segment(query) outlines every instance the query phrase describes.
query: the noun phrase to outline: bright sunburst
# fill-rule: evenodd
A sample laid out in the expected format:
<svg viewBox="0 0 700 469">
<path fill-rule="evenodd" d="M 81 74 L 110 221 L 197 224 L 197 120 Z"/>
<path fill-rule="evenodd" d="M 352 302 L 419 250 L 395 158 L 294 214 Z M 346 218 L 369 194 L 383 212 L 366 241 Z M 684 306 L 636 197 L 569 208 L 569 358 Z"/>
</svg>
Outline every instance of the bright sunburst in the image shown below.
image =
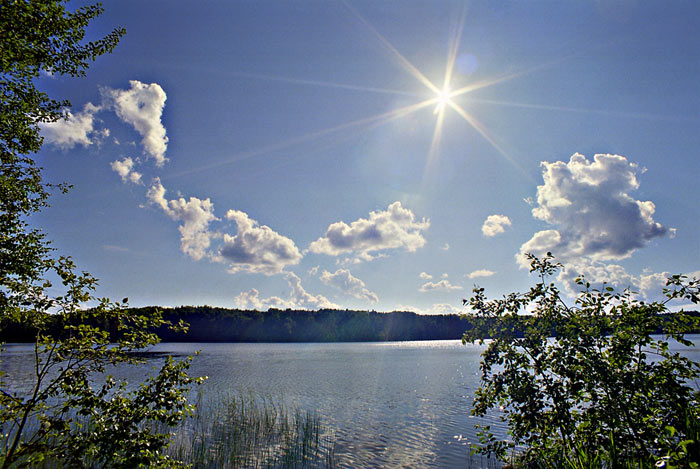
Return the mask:
<svg viewBox="0 0 700 469">
<path fill-rule="evenodd" d="M 448 87 L 438 92 L 435 98 L 437 103 L 434 113 L 436 114 L 442 110 L 446 105 L 450 104 L 451 98 L 451 89 Z"/>
<path fill-rule="evenodd" d="M 426 162 L 426 172 L 438 157 L 444 119 L 448 110 L 453 111 L 461 117 L 503 156 L 516 166 L 520 167 L 498 144 L 483 125 L 471 114 L 464 109 L 455 99 L 470 92 L 520 76 L 522 73 L 509 74 L 493 79 L 473 83 L 455 90 L 452 86 L 452 77 L 466 16 L 466 9 L 463 9 L 455 28 L 453 29 L 448 47 L 446 65 L 442 86 L 436 85 L 403 55 L 356 10 L 349 3 L 343 2 L 346 7 L 387 52 L 392 56 L 403 69 L 426 87 L 430 93 L 428 98 L 418 102 L 375 115 L 359 119 L 269 145 L 264 147 L 238 154 L 225 161 L 199 168 L 193 171 L 206 170 L 272 151 L 310 141 L 342 131 L 358 127 L 375 127 L 416 112 L 424 108 L 433 106 L 436 119 L 433 135 Z M 305 85 L 361 90 L 369 92 L 386 93 L 404 96 L 414 94 L 403 90 L 361 86 L 315 80 L 302 80 L 276 76 L 241 73 L 241 75 L 267 80 L 273 80 Z M 190 170 L 175 176 L 194 172 Z"/>
<path fill-rule="evenodd" d="M 398 62 L 406 71 L 424 85 L 432 93 L 432 97 L 415 105 L 409 112 L 414 112 L 426 106 L 435 105 L 434 114 L 437 116 L 432 140 L 427 159 L 426 170 L 438 156 L 446 110 L 451 109 L 468 123 L 503 156 L 517 166 L 513 160 L 497 143 L 484 126 L 472 115 L 456 102 L 455 98 L 478 89 L 486 87 L 518 76 L 520 74 L 511 74 L 496 79 L 479 82 L 454 90 L 452 88 L 452 77 L 461 39 L 466 16 L 466 8 L 462 10 L 460 17 L 451 35 L 442 87 L 440 87 L 432 82 L 413 64 L 407 59 L 365 19 L 351 6 L 346 3 L 344 4 L 378 41 Z"/>
</svg>

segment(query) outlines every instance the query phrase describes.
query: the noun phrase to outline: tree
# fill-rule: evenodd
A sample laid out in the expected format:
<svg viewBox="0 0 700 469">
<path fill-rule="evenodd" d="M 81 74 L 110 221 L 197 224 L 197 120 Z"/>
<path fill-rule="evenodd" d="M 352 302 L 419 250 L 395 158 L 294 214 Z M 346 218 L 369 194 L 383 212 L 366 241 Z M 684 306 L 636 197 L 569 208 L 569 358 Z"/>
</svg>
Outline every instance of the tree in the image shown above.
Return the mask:
<svg viewBox="0 0 700 469">
<path fill-rule="evenodd" d="M 64 118 L 63 108 L 71 105 L 68 101 L 56 101 L 35 87 L 35 81 L 42 72 L 81 77 L 96 57 L 112 51 L 126 30 L 118 28 L 98 41 L 83 43 L 86 26 L 103 11 L 99 4 L 68 11 L 64 0 L 1 0 L 0 15 L 0 324 L 23 322 L 36 334 L 34 380 L 30 391 L 19 393 L 12 389 L 12 376 L 3 376 L 0 385 L 0 468 L 32 466 L 43 462 L 70 467 L 91 466 L 134 467 L 141 465 L 174 465 L 162 452 L 170 435 L 161 428 L 175 424 L 191 410 L 185 398 L 190 385 L 200 381 L 187 376 L 189 360 L 177 362 L 167 358 L 158 372 L 135 388 L 104 374 L 117 364 L 140 363 L 135 352 L 156 343 L 159 339 L 151 331 L 165 324 L 160 314 L 129 315 L 124 308 L 126 301 L 116 303 L 93 297 L 97 280 L 85 272 L 78 273 L 72 259 L 55 255 L 44 232 L 30 224 L 29 216 L 46 207 L 51 190 L 67 191 L 68 185 L 53 186 L 44 182 L 34 154 L 43 146 L 38 124 Z M 63 293 L 51 297 L 52 285 L 48 278 L 59 278 Z M 85 312 L 82 307 L 87 301 L 98 305 Z"/>
<path fill-rule="evenodd" d="M 511 461 L 523 467 L 697 467 L 700 460 L 700 393 L 696 384 L 700 374 L 700 365 L 674 351 L 669 342 L 693 346 L 683 335 L 698 323 L 685 314 L 666 314 L 668 301 L 678 299 L 699 303 L 700 281 L 678 275 L 668 278 L 665 302 L 644 303 L 628 290 L 618 293 L 608 286 L 595 290 L 584 278 L 576 279 L 582 290 L 572 305 L 567 305 L 556 285 L 547 281 L 560 267 L 549 254 L 540 260 L 530 255 L 531 271 L 539 275 L 539 282 L 526 293 L 513 293 L 496 300 L 487 300 L 483 288 L 475 288 L 468 303 L 473 311 L 474 328 L 464 334 L 463 342 L 488 343 L 481 362 L 481 385 L 476 394 L 472 415 L 484 416 L 492 409 L 502 409 L 502 419 L 508 423 L 509 440 L 499 439 L 484 425 L 480 432 L 481 445 L 473 447 L 473 451 Z"/>
</svg>

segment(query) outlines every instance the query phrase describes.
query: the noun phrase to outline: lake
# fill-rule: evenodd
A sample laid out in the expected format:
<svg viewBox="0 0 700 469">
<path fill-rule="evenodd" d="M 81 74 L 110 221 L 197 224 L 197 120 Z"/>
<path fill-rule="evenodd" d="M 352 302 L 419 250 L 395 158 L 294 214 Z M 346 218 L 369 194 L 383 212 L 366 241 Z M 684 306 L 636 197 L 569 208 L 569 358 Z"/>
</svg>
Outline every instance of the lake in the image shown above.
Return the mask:
<svg viewBox="0 0 700 469">
<path fill-rule="evenodd" d="M 193 363 L 190 374 L 210 376 L 204 387 L 204 395 L 250 392 L 280 400 L 288 406 L 318 412 L 324 424 L 334 429 L 336 441 L 335 454 L 339 467 L 481 467 L 493 462 L 469 456 L 469 443 L 477 441 L 474 424 L 491 424 L 496 434 L 505 434 L 505 428 L 495 414 L 484 420 L 470 417 L 471 404 L 479 382 L 479 356 L 484 347 L 476 345 L 462 345 L 460 341 L 419 341 L 417 342 L 278 344 L 163 343 L 153 348 L 153 352 L 164 352 L 182 356 L 201 351 Z M 2 366 L 14 388 L 23 388 L 30 378 L 31 346 L 7 344 L 4 349 Z M 684 353 L 700 361 L 700 346 Z M 153 358 L 147 367 L 157 366 L 161 359 Z M 141 378 L 132 370 L 127 378 Z M 700 336 L 689 336 L 699 346 Z"/>
</svg>

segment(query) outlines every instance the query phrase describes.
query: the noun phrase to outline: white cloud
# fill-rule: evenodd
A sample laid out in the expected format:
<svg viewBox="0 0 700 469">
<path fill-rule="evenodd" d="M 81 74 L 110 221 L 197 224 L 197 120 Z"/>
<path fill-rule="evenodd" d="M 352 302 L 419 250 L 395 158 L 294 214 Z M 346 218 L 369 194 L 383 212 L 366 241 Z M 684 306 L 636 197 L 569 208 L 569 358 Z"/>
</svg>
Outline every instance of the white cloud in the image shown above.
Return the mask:
<svg viewBox="0 0 700 469">
<path fill-rule="evenodd" d="M 459 314 L 463 312 L 463 309 L 454 306 L 450 304 L 444 303 L 437 303 L 432 305 L 428 310 L 433 314 Z"/>
<path fill-rule="evenodd" d="M 443 273 L 441 276 L 441 278 L 446 279 L 450 276 L 447 273 Z"/>
<path fill-rule="evenodd" d="M 424 280 L 430 280 L 434 277 L 433 276 L 425 272 L 421 272 L 418 277 Z"/>
<path fill-rule="evenodd" d="M 449 243 L 445 243 L 445 244 L 441 249 L 446 251 L 450 249 L 450 245 Z"/>
<path fill-rule="evenodd" d="M 295 274 L 291 272 L 286 272 L 286 279 L 291 289 L 290 300 L 295 305 L 292 307 L 299 309 L 307 309 L 312 310 L 324 308 L 325 309 L 341 309 L 338 305 L 330 301 L 322 295 L 313 295 L 309 293 L 302 287 L 300 278 Z"/>
<path fill-rule="evenodd" d="M 308 270 L 308 274 L 312 276 L 314 276 L 317 274 L 320 267 L 320 266 L 317 265 Z"/>
<path fill-rule="evenodd" d="M 575 296 L 582 288 L 574 282 L 576 278 L 583 275 L 586 281 L 591 283 L 591 288 L 601 289 L 604 283 L 619 292 L 628 288 L 642 298 L 648 301 L 661 300 L 665 298 L 662 293 L 667 278 L 672 274 L 668 272 L 645 272 L 639 275 L 632 275 L 621 265 L 596 261 L 581 261 L 574 263 L 570 263 L 558 274 L 558 280 L 563 283 L 566 290 L 570 295 Z"/>
<path fill-rule="evenodd" d="M 464 309 L 456 307 L 450 304 L 446 303 L 437 303 L 425 308 L 421 308 L 410 305 L 397 305 L 394 309 L 394 311 L 406 311 L 413 312 L 419 314 L 460 314 L 464 312 Z"/>
<path fill-rule="evenodd" d="M 286 266 L 297 264 L 302 256 L 292 240 L 275 232 L 266 226 L 258 226 L 258 222 L 249 218 L 243 211 L 229 210 L 226 215 L 227 220 L 233 220 L 237 226 L 237 233 L 233 236 L 210 230 L 210 223 L 219 220 L 214 214 L 214 206 L 210 200 L 191 197 L 187 200 L 182 197 L 169 201 L 165 196 L 166 190 L 157 177 L 147 192 L 147 198 L 151 204 L 159 207 L 174 220 L 180 221 L 181 247 L 182 251 L 194 259 L 199 260 L 206 256 L 213 262 L 228 263 L 230 273 L 244 272 L 261 273 L 268 275 L 280 273 Z M 221 240 L 218 250 L 210 249 L 213 239 Z"/>
<path fill-rule="evenodd" d="M 97 142 L 104 134 L 105 129 L 102 131 L 95 131 L 94 126 L 94 114 L 101 109 L 91 103 L 87 103 L 84 107 L 83 111 L 74 114 L 68 110 L 63 110 L 63 118 L 53 122 L 44 122 L 40 123 L 41 133 L 47 143 L 55 145 L 63 149 L 71 149 L 79 144 L 85 147 Z"/>
<path fill-rule="evenodd" d="M 344 269 L 339 269 L 332 273 L 324 270 L 320 277 L 321 281 L 327 285 L 334 287 L 353 297 L 360 299 L 367 300 L 374 303 L 378 302 L 378 298 L 376 294 L 365 287 L 365 283 L 357 277 L 352 276 L 348 270 Z"/>
<path fill-rule="evenodd" d="M 298 264 L 302 256 L 295 244 L 291 239 L 279 234 L 266 226 L 258 226 L 258 222 L 249 218 L 245 212 L 234 210 L 229 210 L 226 215 L 227 220 L 233 220 L 237 226 L 237 233 L 234 237 L 227 234 L 223 234 L 223 245 L 219 251 L 220 257 L 231 263 L 230 273 L 243 271 L 270 275 L 280 273 L 286 266 Z"/>
<path fill-rule="evenodd" d="M 191 196 L 188 201 L 181 197 L 177 199 L 167 200 L 165 196 L 166 191 L 159 179 L 156 178 L 147 193 L 148 200 L 153 204 L 161 208 L 171 219 L 183 222 L 179 229 L 181 236 L 181 251 L 196 260 L 199 260 L 206 255 L 214 234 L 209 231 L 209 223 L 219 219 L 215 217 L 213 204 L 208 198 L 203 200 Z"/>
<path fill-rule="evenodd" d="M 132 251 L 129 248 L 121 246 L 115 245 L 103 245 L 102 248 L 109 251 L 119 252 L 123 252 L 123 253 Z"/>
<path fill-rule="evenodd" d="M 575 279 L 580 276 L 584 277 L 585 281 L 590 283 L 592 288 L 602 289 L 603 283 L 614 288 L 617 292 L 621 292 L 625 289 L 629 289 L 634 292 L 636 297 L 648 301 L 662 301 L 667 298 L 662 294 L 667 280 L 673 273 L 668 272 L 657 272 L 645 271 L 638 275 L 631 274 L 621 265 L 596 261 L 579 261 L 581 262 L 567 264 L 564 270 L 560 272 L 557 278 L 564 286 L 567 292 L 573 297 L 583 288 L 575 283 Z M 685 273 L 689 277 L 700 278 L 700 271 Z"/>
<path fill-rule="evenodd" d="M 123 182 L 129 181 L 133 183 L 137 184 L 141 183 L 142 174 L 138 172 L 133 170 L 134 165 L 134 161 L 130 157 L 126 157 L 121 160 L 116 160 L 110 163 L 110 167 L 119 174 Z"/>
<path fill-rule="evenodd" d="M 471 279 L 472 279 L 476 278 L 494 276 L 495 272 L 490 270 L 484 269 L 481 269 L 473 271 L 466 276 Z"/>
<path fill-rule="evenodd" d="M 353 252 L 357 255 L 356 259 L 369 260 L 375 258 L 370 253 L 374 251 L 402 248 L 409 252 L 413 252 L 425 245 L 426 241 L 422 233 L 429 228 L 430 222 L 425 219 L 417 221 L 412 211 L 402 207 L 401 203 L 397 201 L 388 206 L 387 211 L 372 211 L 367 219 L 361 218 L 348 224 L 342 221 L 334 223 L 329 226 L 325 235 L 312 243 L 309 248 L 312 252 L 336 256 L 340 254 Z"/>
<path fill-rule="evenodd" d="M 145 84 L 137 80 L 130 80 L 131 88 L 127 90 L 111 89 L 105 89 L 103 93 L 107 98 L 118 116 L 122 121 L 131 125 L 143 137 L 142 144 L 148 155 L 153 158 L 158 166 L 162 166 L 166 160 L 165 153 L 167 148 L 168 138 L 166 134 L 166 130 L 161 121 L 161 117 L 167 96 L 163 89 L 157 83 Z"/>
<path fill-rule="evenodd" d="M 666 234 L 669 230 L 653 220 L 655 205 L 650 201 L 639 201 L 630 196 L 630 192 L 638 188 L 637 175 L 640 171 L 636 164 L 629 162 L 624 156 L 605 154 L 596 154 L 592 162 L 579 153 L 572 155 L 569 162 L 542 163 L 544 184 L 537 188 L 537 204 L 532 210 L 533 216 L 555 227 L 550 229 L 539 231 L 528 241 L 522 245 L 518 257 L 519 263 L 524 267 L 529 266 L 524 254 L 529 252 L 539 256 L 551 251 L 561 262 L 590 262 L 624 259 L 654 238 Z"/>
<path fill-rule="evenodd" d="M 258 289 L 253 288 L 245 292 L 242 292 L 235 297 L 233 301 L 236 308 L 246 310 L 252 310 L 265 311 L 271 308 L 284 309 L 291 307 L 288 301 L 278 297 L 274 296 L 267 298 L 260 298 Z"/>
<path fill-rule="evenodd" d="M 423 292 L 436 291 L 444 291 L 459 290 L 463 288 L 460 286 L 452 285 L 449 280 L 444 279 L 437 282 L 428 282 L 420 287 L 419 291 Z"/>
<path fill-rule="evenodd" d="M 367 262 L 381 258 L 385 258 L 389 256 L 384 253 L 379 253 L 375 255 L 370 254 L 367 252 L 363 252 L 354 257 L 347 257 L 343 259 L 336 259 L 336 265 L 345 264 L 343 265 L 352 264 L 356 265 L 362 263 Z"/>
<path fill-rule="evenodd" d="M 507 216 L 498 214 L 494 214 L 487 217 L 482 226 L 482 234 L 488 237 L 492 237 L 505 232 L 505 227 L 512 225 L 511 220 Z"/>
<path fill-rule="evenodd" d="M 290 289 L 289 297 L 285 298 L 274 296 L 266 298 L 260 298 L 259 291 L 254 288 L 239 294 L 234 298 L 234 305 L 240 309 L 253 309 L 263 311 L 270 308 L 285 309 L 304 309 L 308 310 L 327 309 L 341 309 L 338 305 L 330 301 L 322 295 L 313 295 L 307 292 L 301 284 L 300 278 L 295 274 L 291 272 L 286 272 L 285 277 Z"/>
</svg>

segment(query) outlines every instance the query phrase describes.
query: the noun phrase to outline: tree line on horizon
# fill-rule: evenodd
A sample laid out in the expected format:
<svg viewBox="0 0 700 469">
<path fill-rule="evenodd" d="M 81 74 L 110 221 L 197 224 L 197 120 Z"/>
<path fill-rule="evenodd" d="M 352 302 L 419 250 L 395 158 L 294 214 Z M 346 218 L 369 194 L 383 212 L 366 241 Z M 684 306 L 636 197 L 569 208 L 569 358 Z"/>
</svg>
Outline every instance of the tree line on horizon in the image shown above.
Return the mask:
<svg viewBox="0 0 700 469">
<path fill-rule="evenodd" d="M 406 311 L 381 312 L 371 311 L 322 309 L 314 310 L 270 309 L 266 311 L 232 309 L 206 306 L 183 306 L 172 308 L 161 308 L 153 306 L 127 309 L 127 314 L 139 317 L 149 317 L 161 314 L 164 321 L 171 323 L 182 321 L 189 326 L 185 329 L 174 329 L 163 326 L 152 331 L 164 342 L 355 342 L 433 340 L 452 340 L 461 339 L 464 333 L 473 327 L 473 319 L 465 315 L 448 314 L 424 315 Z M 48 317 L 49 329 L 57 331 L 67 330 L 66 326 L 88 324 L 110 331 L 113 340 L 119 339 L 119 331 L 102 316 L 93 315 L 90 309 L 69 316 L 59 315 Z M 0 326 L 0 341 L 20 343 L 35 341 L 37 330 L 30 324 L 4 317 Z M 527 326 L 525 314 L 518 334 L 523 335 Z M 685 312 L 691 316 L 700 317 L 700 312 Z M 551 330 L 551 336 L 556 335 L 556 330 Z M 672 313 L 663 316 L 673 317 Z"/>
</svg>

